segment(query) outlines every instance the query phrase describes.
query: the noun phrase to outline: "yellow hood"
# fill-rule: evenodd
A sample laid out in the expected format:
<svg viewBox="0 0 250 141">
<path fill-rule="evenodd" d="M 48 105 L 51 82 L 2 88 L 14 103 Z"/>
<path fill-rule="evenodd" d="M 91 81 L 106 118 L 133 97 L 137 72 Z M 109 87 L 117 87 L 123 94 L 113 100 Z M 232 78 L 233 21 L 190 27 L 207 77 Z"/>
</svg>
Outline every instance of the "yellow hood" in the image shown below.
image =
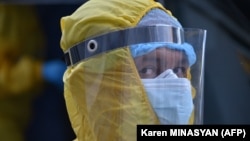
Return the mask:
<svg viewBox="0 0 250 141">
<path fill-rule="evenodd" d="M 123 47 L 91 57 L 82 61 L 76 65 L 68 68 L 64 75 L 64 86 L 65 98 L 68 112 L 72 126 L 77 137 L 78 141 L 131 141 L 136 140 L 136 124 L 158 124 L 159 122 L 147 98 L 146 94 L 135 66 L 128 47 Z M 164 9 L 162 5 L 152 0 L 90 0 L 78 8 L 72 15 L 66 16 L 61 19 L 61 27 L 62 33 L 61 42 L 61 49 L 65 52 L 74 45 L 94 36 L 112 31 L 136 26 L 139 21 L 147 12 L 153 8 L 160 8 L 172 15 L 168 10 Z"/>
</svg>

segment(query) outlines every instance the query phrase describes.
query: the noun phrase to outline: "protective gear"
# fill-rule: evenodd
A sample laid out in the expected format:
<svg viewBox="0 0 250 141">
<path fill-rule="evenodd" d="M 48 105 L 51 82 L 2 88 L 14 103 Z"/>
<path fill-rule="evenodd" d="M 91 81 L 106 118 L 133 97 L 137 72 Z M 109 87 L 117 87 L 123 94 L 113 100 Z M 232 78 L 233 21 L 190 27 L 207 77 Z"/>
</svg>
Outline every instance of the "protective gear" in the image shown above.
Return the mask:
<svg viewBox="0 0 250 141">
<path fill-rule="evenodd" d="M 185 78 L 179 78 L 174 74 L 172 70 L 167 70 L 162 74 L 154 79 L 142 79 L 142 81 L 146 90 L 149 99 L 153 108 L 161 123 L 162 124 L 188 124 L 189 120 L 190 117 L 193 110 L 193 106 L 191 90 L 191 85 L 189 80 Z"/>
<path fill-rule="evenodd" d="M 188 58 L 189 66 L 192 66 L 196 61 L 196 55 L 193 48 L 190 44 L 186 43 L 180 44 L 182 45 L 170 43 L 160 43 L 158 42 L 156 43 L 141 44 L 133 45 L 130 47 L 132 56 L 135 58 L 136 57 L 144 55 L 158 48 L 163 47 L 167 47 L 173 49 L 186 51 L 185 52 Z"/>
<path fill-rule="evenodd" d="M 42 74 L 44 79 L 48 82 L 54 84 L 54 85 L 59 87 L 60 88 L 64 87 L 63 86 L 63 82 L 62 80 L 64 71 L 66 70 L 66 66 L 64 62 L 60 60 L 54 60 L 46 62 L 43 65 L 42 70 Z"/>
<path fill-rule="evenodd" d="M 189 43 L 177 44 L 162 42 L 155 42 L 157 43 L 153 43 L 143 44 L 133 45 L 130 47 L 131 51 L 131 53 L 134 58 L 148 53 L 156 49 L 157 48 L 167 46 L 168 48 L 182 50 L 187 54 L 189 62 L 189 66 L 192 66 L 196 61 L 196 55 L 192 46 L 193 45 L 187 44 Z M 163 24 L 164 26 L 164 23 L 173 26 L 173 27 L 182 28 L 182 26 L 177 19 L 173 18 L 174 17 L 170 15 L 165 13 L 163 10 L 157 9 L 153 9 L 145 15 L 140 21 L 137 26 L 140 27 L 140 26 L 159 25 Z"/>
<path fill-rule="evenodd" d="M 128 0 L 124 1 L 118 0 L 110 0 L 106 1 L 98 0 L 91 0 L 79 7 L 72 15 L 66 16 L 61 19 L 61 28 L 62 32 L 61 43 L 61 47 L 65 54 L 66 63 L 68 67 L 63 77 L 65 98 L 70 120 L 78 141 L 89 140 L 95 141 L 104 140 L 126 140 L 131 141 L 136 140 L 136 124 L 160 124 L 160 121 L 155 112 L 149 100 L 144 86 L 138 73 L 136 58 L 132 56 L 130 47 L 134 45 L 158 42 L 178 44 L 189 43 L 194 47 L 201 45 L 194 44 L 188 40 L 184 40 L 187 35 L 183 29 L 172 25 L 172 21 L 161 23 L 156 23 L 152 22 L 153 25 L 137 26 L 140 21 L 149 13 L 154 9 L 159 9 L 165 14 L 173 18 L 170 11 L 166 10 L 161 4 L 151 0 Z M 171 56 L 173 60 L 176 53 L 185 61 L 190 57 L 183 50 L 164 48 L 166 53 L 175 53 Z M 159 64 L 162 69 L 160 72 L 164 72 L 167 64 L 163 65 Z M 200 55 L 197 60 L 195 64 L 199 64 Z M 159 50 L 157 49 L 148 53 L 154 55 L 154 51 Z M 189 65 L 186 65 L 188 70 L 190 70 Z M 204 39 L 202 38 L 191 38 L 194 39 Z M 173 69 L 173 65 L 168 68 Z M 198 68 L 199 73 L 201 67 Z M 159 55 L 155 54 L 156 58 Z M 188 71 L 187 74 L 192 74 Z M 157 22 L 159 20 L 153 19 Z"/>
<path fill-rule="evenodd" d="M 157 78 L 155 79 L 160 78 L 166 78 L 164 79 L 169 78 L 178 78 L 178 76 L 174 73 L 172 69 L 168 69 L 161 74 L 154 78 Z"/>
</svg>

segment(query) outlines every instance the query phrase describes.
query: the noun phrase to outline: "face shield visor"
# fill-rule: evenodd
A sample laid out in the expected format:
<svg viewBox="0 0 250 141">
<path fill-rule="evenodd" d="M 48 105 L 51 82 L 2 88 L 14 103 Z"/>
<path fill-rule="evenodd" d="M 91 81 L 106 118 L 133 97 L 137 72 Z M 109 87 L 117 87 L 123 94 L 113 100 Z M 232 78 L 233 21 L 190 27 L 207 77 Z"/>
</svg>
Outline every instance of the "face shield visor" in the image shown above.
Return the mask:
<svg viewBox="0 0 250 141">
<path fill-rule="evenodd" d="M 193 124 L 203 124 L 203 91 L 204 55 L 205 47 L 206 31 L 201 29 L 187 28 L 183 29 L 165 25 L 159 25 L 153 28 L 155 28 L 154 36 L 151 32 L 150 42 L 140 44 L 132 45 L 130 47 L 138 72 L 143 83 L 150 101 L 159 119 L 162 124 L 187 124 L 191 122 Z"/>
<path fill-rule="evenodd" d="M 114 106 L 109 109 L 105 106 L 100 106 L 102 102 L 108 104 L 117 103 L 122 102 L 124 104 L 126 100 L 131 104 L 137 100 L 132 100 L 129 102 L 128 97 L 130 98 L 137 95 L 132 93 L 145 93 L 147 99 L 156 116 L 161 124 L 203 124 L 203 82 L 205 41 L 206 37 L 206 30 L 200 29 L 188 29 L 178 28 L 167 25 L 155 25 L 153 26 L 143 26 L 116 31 L 101 35 L 84 41 L 68 50 L 65 54 L 66 62 L 68 66 L 73 66 L 76 64 L 83 62 L 80 66 L 85 71 L 89 69 L 89 73 L 81 73 L 85 79 L 90 78 L 84 81 L 85 88 L 82 93 L 86 93 L 80 97 L 86 100 L 87 111 L 91 111 L 94 101 L 98 101 L 98 95 L 104 95 L 106 86 L 108 90 L 107 95 L 100 99 L 98 109 L 106 107 L 106 111 L 111 110 Z M 126 71 L 130 70 L 130 65 L 125 65 L 118 70 L 118 66 L 122 66 L 123 62 L 116 59 L 117 57 L 112 58 L 103 56 L 121 49 L 128 49 L 130 53 L 127 60 L 132 57 L 131 68 L 136 68 L 134 73 L 136 77 L 131 78 L 133 71 L 130 76 Z M 118 96 L 118 102 L 107 100 L 109 93 L 113 95 L 109 99 L 117 99 L 114 97 Z M 88 62 L 92 65 L 96 63 L 95 68 L 91 69 L 90 65 L 85 66 Z M 121 109 L 118 115 L 126 118 L 125 113 L 121 113 Z M 143 88 L 139 90 L 136 83 L 139 83 Z M 108 76 L 108 81 L 104 83 L 105 75 Z M 119 77 L 113 76 L 119 73 Z M 134 81 L 137 77 L 140 81 Z M 94 82 L 85 86 L 91 81 Z M 131 92 L 125 89 L 130 89 L 131 86 Z M 122 109 L 121 104 L 117 105 Z M 140 115 L 140 112 L 134 115 Z M 122 54 L 117 55 L 122 57 Z M 132 87 L 136 88 L 133 91 Z M 97 57 L 99 60 L 97 64 Z M 92 59 L 96 61 L 91 62 Z M 119 88 L 119 90 L 114 90 Z M 135 104 L 133 104 L 136 109 Z"/>
</svg>

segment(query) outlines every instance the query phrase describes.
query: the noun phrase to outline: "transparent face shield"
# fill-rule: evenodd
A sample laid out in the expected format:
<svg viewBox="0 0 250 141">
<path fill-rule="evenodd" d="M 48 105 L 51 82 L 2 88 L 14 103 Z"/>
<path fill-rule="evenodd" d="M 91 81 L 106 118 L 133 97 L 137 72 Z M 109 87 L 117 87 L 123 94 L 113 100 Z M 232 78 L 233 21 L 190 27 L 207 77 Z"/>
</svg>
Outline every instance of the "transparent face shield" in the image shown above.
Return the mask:
<svg viewBox="0 0 250 141">
<path fill-rule="evenodd" d="M 194 124 L 203 124 L 203 105 L 204 99 L 203 101 L 204 95 L 204 67 L 205 55 L 205 51 L 206 37 L 207 31 L 203 29 L 189 28 L 184 28 L 184 41 L 192 45 L 194 49 L 196 56 L 196 61 L 191 67 L 190 74 L 191 72 L 191 83 L 195 90 L 196 94 L 193 100 L 195 106 L 194 111 Z"/>
<path fill-rule="evenodd" d="M 160 25 L 156 31 L 156 34 L 160 34 L 161 37 L 157 39 L 155 35 L 153 40 L 158 40 L 159 41 L 139 44 L 131 45 L 131 50 L 138 72 L 146 90 L 149 99 L 155 112 L 162 124 L 203 124 L 203 89 L 204 55 L 205 47 L 206 31 L 201 29 L 187 29 L 189 28 L 180 29 L 168 26 L 164 26 Z"/>
<path fill-rule="evenodd" d="M 83 61 L 88 62 L 89 64 L 84 71 L 89 70 L 90 74 L 85 74 L 83 79 L 90 78 L 91 82 L 95 78 L 101 78 L 100 81 L 94 81 L 82 91 L 91 91 L 90 95 L 93 99 L 90 101 L 97 101 L 98 94 L 104 96 L 105 86 L 108 90 L 106 97 L 100 99 L 97 103 L 105 102 L 109 94 L 114 94 L 123 91 L 124 96 L 128 99 L 117 98 L 121 102 L 128 107 L 125 103 L 126 99 L 130 103 L 137 100 L 133 100 L 129 101 L 127 95 L 131 94 L 133 89 L 137 91 L 142 89 L 137 89 L 135 82 L 141 82 L 141 84 L 144 88 L 144 92 L 161 124 L 203 124 L 203 89 L 204 53 L 205 47 L 206 31 L 201 29 L 183 29 L 165 25 L 156 25 L 152 26 L 145 26 L 126 29 L 112 32 L 88 39 L 71 48 L 65 52 L 65 59 L 68 66 L 74 66 Z M 123 62 L 118 63 L 114 63 L 114 61 L 120 59 L 121 54 L 115 56 L 112 51 L 123 49 L 128 47 L 131 54 L 127 57 L 132 58 L 133 62 L 129 66 L 126 58 L 125 60 L 126 67 L 119 69 L 119 68 Z M 137 76 L 142 81 L 134 81 L 129 77 L 132 75 L 119 75 L 119 77 L 114 77 L 115 79 L 110 79 L 112 75 L 124 72 L 128 70 L 133 70 L 127 67 L 136 68 L 135 76 Z M 91 71 L 91 66 L 98 62 L 97 61 L 98 55 L 113 55 L 113 59 L 102 57 L 99 65 L 95 65 L 93 71 Z M 107 82 L 108 83 L 100 82 L 105 80 L 104 74 L 110 75 Z M 125 85 L 120 88 L 118 87 L 117 83 L 118 82 Z M 131 109 L 123 113 L 135 113 Z M 119 112 L 119 116 L 126 117 L 125 114 L 121 114 L 122 109 Z M 98 74 L 93 76 L 95 77 L 89 77 L 94 73 Z M 87 89 L 91 87 L 96 88 L 91 90 Z M 111 65 L 115 65 L 112 71 Z M 85 84 L 90 82 L 86 79 Z M 133 94 L 128 97 L 132 99 Z M 131 91 L 124 89 L 126 88 L 131 89 Z M 93 62 L 90 58 L 95 58 Z M 116 81 L 116 79 L 121 79 L 121 81 Z M 132 81 L 131 87 L 128 87 Z M 99 108 L 105 106 L 96 106 Z M 121 61 L 125 57 L 121 57 Z M 92 103 L 87 105 L 93 105 L 93 102 Z M 111 88 L 115 85 L 114 89 Z M 120 72 L 114 72 L 118 70 Z M 108 111 L 107 109 L 103 111 Z"/>
</svg>

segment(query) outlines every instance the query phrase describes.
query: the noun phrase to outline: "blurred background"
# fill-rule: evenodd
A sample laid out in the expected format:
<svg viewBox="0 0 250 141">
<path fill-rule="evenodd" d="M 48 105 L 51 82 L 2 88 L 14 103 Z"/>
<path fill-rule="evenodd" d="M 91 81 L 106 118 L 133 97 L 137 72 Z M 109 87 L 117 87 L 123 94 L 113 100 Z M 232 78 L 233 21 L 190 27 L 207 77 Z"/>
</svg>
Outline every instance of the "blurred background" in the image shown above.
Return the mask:
<svg viewBox="0 0 250 141">
<path fill-rule="evenodd" d="M 195 0 L 159 0 L 159 2 L 163 3 L 167 8 L 171 10 L 174 16 L 177 17 L 184 27 L 193 28 L 191 27 L 206 29 L 207 31 L 207 37 L 205 53 L 204 100 L 204 124 L 250 124 L 250 109 L 249 111 L 250 103 L 249 101 L 250 97 L 250 24 L 250 16 L 249 12 L 250 0 L 244 0 L 239 1 L 235 0 L 203 0 L 199 1 Z"/>
<path fill-rule="evenodd" d="M 0 139 L 6 135 L 6 140 L 10 141 L 69 141 L 75 138 L 68 118 L 63 95 L 62 74 L 65 69 L 62 58 L 63 53 L 60 47 L 60 39 L 61 35 L 60 26 L 60 18 L 70 14 L 87 0 L 0 0 L 0 97 L 0 125 L 5 125 L 0 128 Z M 173 15 L 182 23 L 183 27 L 207 29 L 207 37 L 205 55 L 204 98 L 204 124 L 250 124 L 250 34 L 250 16 L 248 9 L 250 6 L 250 1 L 246 0 L 204 0 L 200 1 L 194 0 L 158 0 L 168 9 L 172 11 Z M 16 85 L 24 84 L 25 89 L 14 86 L 7 88 L 4 84 L 14 83 L 15 78 L 19 80 Z M 13 139 L 8 138 L 8 131 Z M 24 72 L 29 72 L 26 77 Z M 35 68 L 30 70 L 26 68 Z M 19 72 L 13 70 L 20 70 Z"/>
</svg>

